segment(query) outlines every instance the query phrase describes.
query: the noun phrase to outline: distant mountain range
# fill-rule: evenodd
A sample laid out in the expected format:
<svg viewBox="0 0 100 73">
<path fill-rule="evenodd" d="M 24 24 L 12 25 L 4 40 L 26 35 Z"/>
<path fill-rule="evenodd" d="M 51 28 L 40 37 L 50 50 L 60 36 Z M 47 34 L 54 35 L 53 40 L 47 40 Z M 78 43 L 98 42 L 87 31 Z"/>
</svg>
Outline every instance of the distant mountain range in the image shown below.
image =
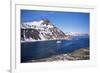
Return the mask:
<svg viewBox="0 0 100 73">
<path fill-rule="evenodd" d="M 72 36 L 89 36 L 89 34 L 88 33 L 84 33 L 76 32 L 67 32 L 64 34 Z"/>
<path fill-rule="evenodd" d="M 60 39 L 58 40 L 63 39 L 69 39 L 69 36 L 65 34 L 65 33 L 55 26 L 47 19 L 43 19 L 41 20 L 35 21 L 22 23 L 21 26 L 21 41 L 30 41 L 45 40 L 57 40 Z"/>
</svg>

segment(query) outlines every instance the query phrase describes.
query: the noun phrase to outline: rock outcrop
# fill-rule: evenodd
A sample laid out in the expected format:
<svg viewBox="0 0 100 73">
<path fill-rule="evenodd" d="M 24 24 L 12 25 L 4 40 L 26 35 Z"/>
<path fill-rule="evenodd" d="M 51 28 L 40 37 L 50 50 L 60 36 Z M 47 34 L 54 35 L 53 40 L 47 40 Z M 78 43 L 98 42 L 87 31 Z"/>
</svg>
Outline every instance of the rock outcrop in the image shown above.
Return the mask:
<svg viewBox="0 0 100 73">
<path fill-rule="evenodd" d="M 42 20 L 30 22 L 26 22 L 21 24 L 21 40 L 24 41 L 32 41 L 36 40 L 34 41 L 39 40 L 57 40 L 60 39 L 58 40 L 63 39 L 68 39 L 68 37 L 69 36 L 65 35 L 65 33 L 55 26 L 47 19 L 42 19 Z"/>
</svg>

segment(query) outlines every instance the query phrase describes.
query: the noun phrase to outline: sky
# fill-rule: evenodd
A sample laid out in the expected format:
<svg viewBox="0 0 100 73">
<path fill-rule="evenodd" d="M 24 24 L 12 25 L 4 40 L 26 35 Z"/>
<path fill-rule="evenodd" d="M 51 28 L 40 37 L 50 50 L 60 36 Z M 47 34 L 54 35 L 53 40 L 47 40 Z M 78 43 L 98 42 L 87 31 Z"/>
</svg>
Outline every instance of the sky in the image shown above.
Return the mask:
<svg viewBox="0 0 100 73">
<path fill-rule="evenodd" d="M 37 10 L 39 11 L 33 10 L 21 10 L 21 23 L 26 22 L 28 22 L 38 20 L 45 19 L 46 18 L 50 20 L 53 25 L 54 25 L 60 29 L 64 32 L 66 33 L 67 32 L 76 32 L 85 33 L 89 33 L 89 23 L 90 17 L 89 19 L 90 15 L 89 13 L 84 13 L 80 12 L 82 13 L 78 12 L 67 12 L 53 11 L 41 11 Z"/>
</svg>

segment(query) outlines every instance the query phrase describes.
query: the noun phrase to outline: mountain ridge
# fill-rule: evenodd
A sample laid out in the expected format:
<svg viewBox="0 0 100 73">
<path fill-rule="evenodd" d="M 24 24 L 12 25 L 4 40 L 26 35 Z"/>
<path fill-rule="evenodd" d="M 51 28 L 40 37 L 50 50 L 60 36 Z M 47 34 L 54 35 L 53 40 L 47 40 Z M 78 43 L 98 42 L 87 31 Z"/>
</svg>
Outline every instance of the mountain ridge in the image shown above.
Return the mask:
<svg viewBox="0 0 100 73">
<path fill-rule="evenodd" d="M 24 41 L 30 41 L 45 40 L 57 40 L 60 39 L 58 40 L 65 39 L 69 39 L 69 37 L 62 31 L 51 23 L 52 22 L 47 19 L 43 19 L 41 20 L 35 21 L 22 23 L 21 26 L 21 40 Z"/>
</svg>

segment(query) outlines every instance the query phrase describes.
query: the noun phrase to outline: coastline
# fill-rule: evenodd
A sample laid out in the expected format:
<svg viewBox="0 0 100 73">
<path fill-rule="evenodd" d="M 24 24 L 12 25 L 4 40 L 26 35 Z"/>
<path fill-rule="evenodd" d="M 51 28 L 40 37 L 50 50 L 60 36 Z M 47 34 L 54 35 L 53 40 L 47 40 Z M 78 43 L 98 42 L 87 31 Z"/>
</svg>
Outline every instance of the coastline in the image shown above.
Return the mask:
<svg viewBox="0 0 100 73">
<path fill-rule="evenodd" d="M 70 53 L 67 53 L 58 55 L 50 56 L 50 57 L 37 60 L 32 60 L 27 62 L 47 62 L 60 61 L 70 61 L 83 60 L 89 60 L 90 58 L 90 52 L 89 48 L 81 48 L 79 49 L 78 49 Z"/>
<path fill-rule="evenodd" d="M 67 38 L 69 39 L 55 39 L 43 40 L 34 40 L 22 41 L 21 39 L 21 43 L 25 43 L 32 42 L 36 42 L 47 41 L 60 41 L 67 40 L 71 40 L 71 38 Z"/>
</svg>

